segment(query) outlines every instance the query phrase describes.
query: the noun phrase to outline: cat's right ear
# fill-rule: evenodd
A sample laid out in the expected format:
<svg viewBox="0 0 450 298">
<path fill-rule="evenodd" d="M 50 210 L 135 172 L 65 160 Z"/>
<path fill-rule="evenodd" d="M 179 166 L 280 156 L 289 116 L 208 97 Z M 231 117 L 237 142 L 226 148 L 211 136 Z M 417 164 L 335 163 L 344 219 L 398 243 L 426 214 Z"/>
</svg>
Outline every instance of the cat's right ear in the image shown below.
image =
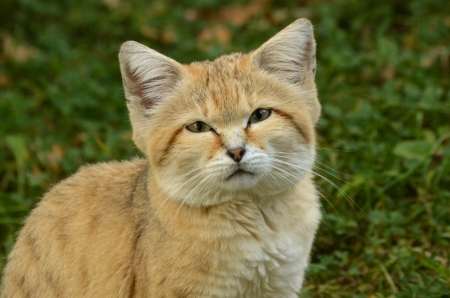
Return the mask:
<svg viewBox="0 0 450 298">
<path fill-rule="evenodd" d="M 154 108 L 157 104 L 176 92 L 185 71 L 179 63 L 143 45 L 133 41 L 128 41 L 121 46 L 119 56 L 120 66 L 127 105 L 133 130 L 133 141 L 142 152 L 146 153 L 148 128 L 148 123 Z"/>
<path fill-rule="evenodd" d="M 153 106 L 175 92 L 175 89 L 183 76 L 184 70 L 181 65 L 177 62 L 139 43 L 133 41 L 129 41 L 122 44 L 119 55 L 120 66 L 127 104 L 130 110 L 133 108 L 137 108 L 148 115 Z"/>
</svg>

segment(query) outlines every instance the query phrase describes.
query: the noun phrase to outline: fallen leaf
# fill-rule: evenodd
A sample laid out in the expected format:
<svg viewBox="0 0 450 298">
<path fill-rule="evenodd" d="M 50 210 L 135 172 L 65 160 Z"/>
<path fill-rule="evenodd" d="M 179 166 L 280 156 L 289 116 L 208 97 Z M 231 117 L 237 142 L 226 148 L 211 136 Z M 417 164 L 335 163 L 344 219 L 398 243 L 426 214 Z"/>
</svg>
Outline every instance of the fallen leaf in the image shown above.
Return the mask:
<svg viewBox="0 0 450 298">
<path fill-rule="evenodd" d="M 441 56 L 443 57 L 446 53 L 446 49 L 444 46 L 440 45 L 434 47 L 422 58 L 421 62 L 421 66 L 426 68 L 431 66 L 437 58 Z"/>
<path fill-rule="evenodd" d="M 184 16 L 185 20 L 190 21 L 194 21 L 198 19 L 199 15 L 198 11 L 193 9 L 187 9 L 186 11 L 185 9 Z"/>
<path fill-rule="evenodd" d="M 157 39 L 158 37 L 158 30 L 149 26 L 146 24 L 145 24 L 140 27 L 140 31 L 143 36 L 150 39 Z"/>
<path fill-rule="evenodd" d="M 273 12 L 271 16 L 275 23 L 280 24 L 284 22 L 288 17 L 289 16 L 288 11 L 288 10 L 284 8 L 282 9 L 278 9 Z"/>
<path fill-rule="evenodd" d="M 60 172 L 61 169 L 60 164 L 60 160 L 63 158 L 64 154 L 64 153 L 61 147 L 57 144 L 53 144 L 52 147 L 52 151 L 48 152 L 46 155 L 50 167 L 56 172 Z"/>
<path fill-rule="evenodd" d="M 228 23 L 230 23 L 238 27 L 240 27 L 247 23 L 250 18 L 257 16 L 262 14 L 264 8 L 267 1 L 265 0 L 253 0 L 246 6 L 239 5 L 235 5 L 229 6 L 223 9 L 219 14 L 218 18 Z"/>
<path fill-rule="evenodd" d="M 174 30 L 169 26 L 165 27 L 164 27 L 161 33 L 161 39 L 164 43 L 168 44 L 172 44 L 176 42 L 178 38 Z"/>
<path fill-rule="evenodd" d="M 110 9 L 111 9 L 115 10 L 119 8 L 121 4 L 121 0 L 103 0 L 103 3 Z"/>
<path fill-rule="evenodd" d="M 6 58 L 14 61 L 20 63 L 24 63 L 33 58 L 37 57 L 38 53 L 37 49 L 31 46 L 24 43 L 19 43 L 13 39 L 14 38 L 7 34 L 3 36 L 3 54 Z"/>
<path fill-rule="evenodd" d="M 0 74 L 0 87 L 8 87 L 11 83 L 11 81 L 9 77 L 5 74 Z"/>
<path fill-rule="evenodd" d="M 381 74 L 383 78 L 387 81 L 394 79 L 396 76 L 396 72 L 394 68 L 393 68 L 389 65 L 385 65 L 382 69 Z"/>
<path fill-rule="evenodd" d="M 197 43 L 199 48 L 203 51 L 208 51 L 215 44 L 219 43 L 223 47 L 228 46 L 231 40 L 232 36 L 231 32 L 225 25 L 221 24 L 217 24 L 213 26 L 205 28 L 201 31 L 198 37 L 198 41 Z"/>
</svg>

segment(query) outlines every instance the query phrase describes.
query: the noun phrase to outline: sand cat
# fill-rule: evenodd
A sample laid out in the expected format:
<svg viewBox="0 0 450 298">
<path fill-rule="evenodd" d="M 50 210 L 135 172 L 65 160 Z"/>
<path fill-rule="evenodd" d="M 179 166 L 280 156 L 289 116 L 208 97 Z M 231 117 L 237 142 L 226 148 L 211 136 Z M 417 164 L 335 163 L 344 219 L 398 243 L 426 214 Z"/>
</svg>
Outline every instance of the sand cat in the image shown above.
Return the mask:
<svg viewBox="0 0 450 298">
<path fill-rule="evenodd" d="M 86 166 L 51 189 L 28 217 L 8 260 L 3 276 L 1 297 L 184 297 L 275 297 L 284 298 L 295 297 L 301 287 L 314 236 L 320 220 L 319 200 L 310 174 L 315 158 L 315 124 L 321 112 L 315 85 L 315 43 L 312 27 L 308 20 L 299 19 L 251 53 L 225 55 L 214 60 L 183 65 L 139 43 L 130 41 L 122 45 L 119 56 L 124 88 L 133 129 L 133 141 L 147 158 L 121 162 L 109 162 Z"/>
</svg>

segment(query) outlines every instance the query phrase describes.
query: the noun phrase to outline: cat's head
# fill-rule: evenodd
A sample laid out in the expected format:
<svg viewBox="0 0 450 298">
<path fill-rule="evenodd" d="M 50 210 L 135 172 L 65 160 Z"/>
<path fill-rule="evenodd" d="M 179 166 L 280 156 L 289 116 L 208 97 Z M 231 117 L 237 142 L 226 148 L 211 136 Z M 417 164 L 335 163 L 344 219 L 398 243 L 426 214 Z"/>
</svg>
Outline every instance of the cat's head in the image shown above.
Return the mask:
<svg viewBox="0 0 450 298">
<path fill-rule="evenodd" d="M 312 26 L 308 20 L 300 19 L 290 25 L 250 54 L 234 54 L 223 56 L 211 62 L 196 62 L 189 65 L 183 65 L 136 42 L 127 42 L 122 45 L 119 56 L 124 87 L 133 130 L 133 139 L 137 146 L 148 158 L 160 186 L 172 199 L 194 206 L 209 206 L 228 200 L 241 193 L 262 197 L 282 192 L 294 187 L 311 170 L 315 155 L 315 137 L 314 126 L 320 114 L 320 109 L 314 80 L 316 64 L 315 59 L 315 43 Z"/>
</svg>

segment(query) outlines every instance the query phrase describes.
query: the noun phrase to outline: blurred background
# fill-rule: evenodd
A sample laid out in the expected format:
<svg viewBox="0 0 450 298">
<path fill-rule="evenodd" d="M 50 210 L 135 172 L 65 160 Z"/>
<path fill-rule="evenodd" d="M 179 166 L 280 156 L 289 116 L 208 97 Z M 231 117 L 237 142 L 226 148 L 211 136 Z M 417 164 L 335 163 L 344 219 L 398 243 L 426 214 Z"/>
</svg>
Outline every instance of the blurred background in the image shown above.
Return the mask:
<svg viewBox="0 0 450 298">
<path fill-rule="evenodd" d="M 16 233 L 30 209 L 39 201 L 46 189 L 71 174 L 83 164 L 115 159 L 127 159 L 140 154 L 132 141 L 117 57 L 119 47 L 124 41 L 135 40 L 183 63 L 214 58 L 220 55 L 237 51 L 247 52 L 257 47 L 295 19 L 305 17 L 314 23 L 318 48 L 317 84 L 324 114 L 318 124 L 319 158 L 315 171 L 322 196 L 324 219 L 318 234 L 304 289 L 298 297 L 450 297 L 450 1 L 437 0 L 385 1 L 337 0 L 333 1 L 209 0 L 173 1 L 167 0 L 83 0 L 1 0 L 0 9 L 0 270 L 4 265 Z"/>
</svg>

